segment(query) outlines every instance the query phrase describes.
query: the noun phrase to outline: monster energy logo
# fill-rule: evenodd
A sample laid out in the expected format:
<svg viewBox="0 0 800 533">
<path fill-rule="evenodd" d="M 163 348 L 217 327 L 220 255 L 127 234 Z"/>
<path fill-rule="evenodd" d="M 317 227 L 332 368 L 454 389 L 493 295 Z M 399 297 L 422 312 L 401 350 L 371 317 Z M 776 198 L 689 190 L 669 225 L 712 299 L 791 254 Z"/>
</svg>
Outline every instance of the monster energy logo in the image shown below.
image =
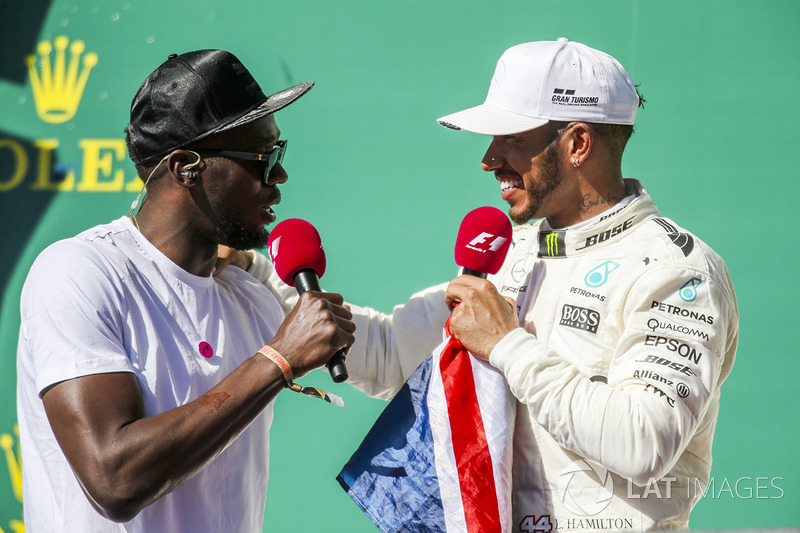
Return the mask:
<svg viewBox="0 0 800 533">
<path fill-rule="evenodd" d="M 539 257 L 566 257 L 566 251 L 564 242 L 565 232 L 563 231 L 555 231 L 551 232 L 539 232 Z"/>
<path fill-rule="evenodd" d="M 554 233 L 546 235 L 547 256 L 558 256 L 558 235 Z"/>
</svg>

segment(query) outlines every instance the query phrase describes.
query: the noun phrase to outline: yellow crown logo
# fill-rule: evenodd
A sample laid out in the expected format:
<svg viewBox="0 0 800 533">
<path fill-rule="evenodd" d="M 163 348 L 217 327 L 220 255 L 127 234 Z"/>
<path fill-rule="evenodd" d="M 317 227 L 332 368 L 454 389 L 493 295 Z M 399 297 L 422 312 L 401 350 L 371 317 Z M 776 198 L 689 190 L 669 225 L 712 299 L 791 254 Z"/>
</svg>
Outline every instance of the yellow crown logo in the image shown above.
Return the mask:
<svg viewBox="0 0 800 533">
<path fill-rule="evenodd" d="M 0 436 L 0 447 L 4 452 L 8 467 L 13 493 L 18 501 L 22 503 L 22 487 L 21 460 L 19 448 L 15 454 L 14 449 L 15 439 L 9 434 L 3 432 Z M 24 524 L 21 520 L 11 520 L 9 524 L 11 529 L 15 533 L 23 533 L 25 529 Z M 19 430 L 16 424 L 14 430 L 18 440 L 19 436 Z M 4 532 L 1 526 L 0 528 L 0 533 Z"/>
<path fill-rule="evenodd" d="M 69 48 L 71 56 L 67 65 L 66 50 L 70 40 L 65 36 L 59 36 L 54 40 L 55 56 L 53 63 L 50 58 L 53 47 L 49 41 L 41 41 L 37 48 L 40 58 L 41 74 L 36 70 L 37 62 L 35 55 L 28 56 L 26 60 L 28 67 L 37 114 L 43 121 L 55 124 L 64 123 L 75 116 L 91 70 L 99 61 L 96 53 L 91 52 L 83 55 L 83 68 L 79 71 L 81 56 L 86 48 L 84 42 L 79 40 L 73 41 Z"/>
</svg>

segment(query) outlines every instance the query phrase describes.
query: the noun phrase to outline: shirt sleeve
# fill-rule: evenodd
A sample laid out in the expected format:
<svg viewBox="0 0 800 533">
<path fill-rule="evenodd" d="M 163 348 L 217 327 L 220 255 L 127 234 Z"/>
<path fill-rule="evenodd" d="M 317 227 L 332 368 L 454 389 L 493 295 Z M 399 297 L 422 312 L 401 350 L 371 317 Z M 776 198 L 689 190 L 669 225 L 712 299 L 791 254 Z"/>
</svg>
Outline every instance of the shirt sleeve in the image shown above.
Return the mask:
<svg viewBox="0 0 800 533">
<path fill-rule="evenodd" d="M 371 396 L 383 399 L 390 399 L 397 393 L 417 367 L 443 340 L 443 328 L 449 314 L 444 297 L 447 284 L 443 283 L 416 293 L 406 303 L 395 307 L 391 315 L 387 315 L 373 309 L 351 305 L 356 331 L 356 339 L 347 356 L 349 376 L 348 383 Z"/>
<path fill-rule="evenodd" d="M 23 288 L 21 302 L 21 341 L 25 345 L 21 351 L 34 374 L 36 387 L 40 394 L 48 387 L 61 381 L 92 374 L 115 372 L 134 372 L 124 348 L 123 335 L 123 317 L 127 309 L 118 278 L 98 251 L 89 243 L 73 240 L 65 240 L 48 247 L 35 261 Z"/>
<path fill-rule="evenodd" d="M 280 279 L 275 270 L 273 263 L 265 255 L 253 250 L 254 260 L 247 272 L 268 288 L 276 298 L 283 310 L 284 314 L 288 314 L 295 306 L 299 297 L 295 288 L 288 285 Z"/>
<path fill-rule="evenodd" d="M 712 401 L 718 400 L 720 386 L 731 370 L 738 337 L 738 312 L 727 272 L 721 275 L 684 268 L 664 268 L 647 274 L 633 284 L 619 311 L 623 330 L 612 356 L 606 383 L 595 381 L 584 375 L 564 357 L 521 328 L 511 331 L 493 350 L 489 361 L 505 374 L 513 393 L 528 409 L 531 416 L 562 446 L 586 458 L 597 462 L 640 485 L 668 473 L 688 446 Z M 668 319 L 675 327 L 668 335 L 648 328 L 648 321 Z M 694 279 L 694 290 L 686 284 Z M 594 349 L 584 345 L 575 349 Z"/>
<path fill-rule="evenodd" d="M 356 327 L 355 342 L 347 354 L 346 360 L 349 376 L 347 383 L 373 397 L 387 399 L 393 397 L 417 367 L 443 340 L 443 327 L 450 313 L 445 304 L 444 295 L 447 284 L 443 283 L 414 294 L 406 303 L 395 307 L 392 314 L 385 314 L 373 309 L 349 303 Z M 248 272 L 265 285 L 276 297 L 287 314 L 295 306 L 298 297 L 294 288 L 283 283 L 277 275 L 271 261 L 262 254 L 254 251 L 254 261 Z"/>
</svg>

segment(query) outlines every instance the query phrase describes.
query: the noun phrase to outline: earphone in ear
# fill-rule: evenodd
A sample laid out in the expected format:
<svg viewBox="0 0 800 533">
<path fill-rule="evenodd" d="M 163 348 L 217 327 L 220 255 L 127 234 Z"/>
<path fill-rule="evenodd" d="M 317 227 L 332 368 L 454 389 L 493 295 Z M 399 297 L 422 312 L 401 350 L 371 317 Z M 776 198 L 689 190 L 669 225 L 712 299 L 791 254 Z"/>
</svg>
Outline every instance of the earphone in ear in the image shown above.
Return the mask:
<svg viewBox="0 0 800 533">
<path fill-rule="evenodd" d="M 196 152 L 190 150 L 186 150 L 197 157 L 196 161 L 185 166 L 183 168 L 179 173 L 180 176 L 186 179 L 193 181 L 197 179 L 196 171 L 192 170 L 202 161 L 200 155 Z"/>
<path fill-rule="evenodd" d="M 143 185 L 134 201 L 133 202 L 127 215 L 130 217 L 138 205 L 148 183 L 157 169 L 171 154 L 171 153 L 164 156 L 155 166 L 148 177 L 144 181 Z M 196 172 L 192 169 L 201 163 L 201 157 L 197 152 L 190 150 L 185 150 L 197 157 L 196 161 L 185 166 L 179 173 L 180 176 L 186 179 L 193 180 L 197 180 Z"/>
</svg>

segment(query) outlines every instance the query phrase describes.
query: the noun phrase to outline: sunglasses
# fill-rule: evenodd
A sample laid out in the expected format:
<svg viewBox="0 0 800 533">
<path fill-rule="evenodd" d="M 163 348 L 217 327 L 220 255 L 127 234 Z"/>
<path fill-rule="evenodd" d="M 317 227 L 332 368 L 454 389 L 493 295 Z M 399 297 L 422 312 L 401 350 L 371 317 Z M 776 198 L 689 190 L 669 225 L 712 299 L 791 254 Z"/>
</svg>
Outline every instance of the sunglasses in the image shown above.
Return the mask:
<svg viewBox="0 0 800 533">
<path fill-rule="evenodd" d="M 246 160 L 266 161 L 267 165 L 262 176 L 262 183 L 266 185 L 269 179 L 269 174 L 276 163 L 282 163 L 284 159 L 287 147 L 288 140 L 278 140 L 270 151 L 263 153 L 246 152 L 223 150 L 202 150 L 200 151 L 220 156 Z"/>
</svg>

